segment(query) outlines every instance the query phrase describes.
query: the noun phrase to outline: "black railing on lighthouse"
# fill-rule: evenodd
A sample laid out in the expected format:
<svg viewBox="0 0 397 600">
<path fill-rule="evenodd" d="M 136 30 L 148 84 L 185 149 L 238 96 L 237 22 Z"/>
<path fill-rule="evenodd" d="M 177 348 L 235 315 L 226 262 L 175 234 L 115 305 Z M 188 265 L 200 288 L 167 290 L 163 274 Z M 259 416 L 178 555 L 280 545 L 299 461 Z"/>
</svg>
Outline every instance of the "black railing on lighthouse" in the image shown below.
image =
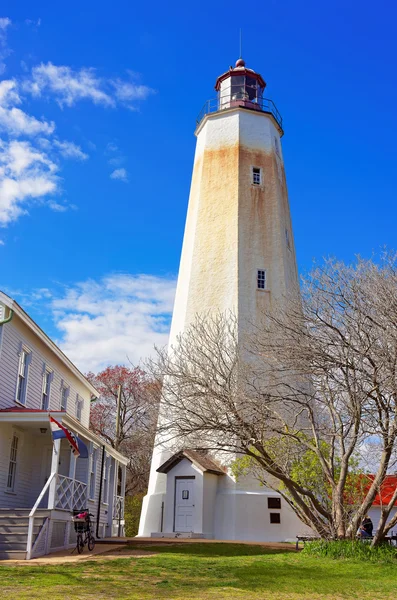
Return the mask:
<svg viewBox="0 0 397 600">
<path fill-rule="evenodd" d="M 280 114 L 273 101 L 267 98 L 259 98 L 252 100 L 236 97 L 224 96 L 210 99 L 206 101 L 196 120 L 198 126 L 206 114 L 217 112 L 220 112 L 227 109 L 239 107 L 262 112 L 272 115 L 277 124 L 281 134 L 283 134 L 283 126 L 281 114 Z"/>
</svg>

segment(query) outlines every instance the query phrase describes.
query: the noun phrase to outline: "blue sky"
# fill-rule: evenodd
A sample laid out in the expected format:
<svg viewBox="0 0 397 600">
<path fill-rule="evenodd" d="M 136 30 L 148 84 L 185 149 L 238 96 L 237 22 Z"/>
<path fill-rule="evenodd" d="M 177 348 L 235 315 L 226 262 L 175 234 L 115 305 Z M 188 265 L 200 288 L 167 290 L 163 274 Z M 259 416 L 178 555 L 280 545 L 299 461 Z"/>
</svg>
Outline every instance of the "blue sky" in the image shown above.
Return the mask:
<svg viewBox="0 0 397 600">
<path fill-rule="evenodd" d="M 357 2 L 268 2 L 247 7 L 235 2 L 206 5 L 155 1 L 150 3 L 74 1 L 63 3 L 36 1 L 3 2 L 0 24 L 0 199 L 0 288 L 14 296 L 84 371 L 129 358 L 136 363 L 155 343 L 165 343 L 182 241 L 195 142 L 195 118 L 205 100 L 214 96 L 214 79 L 238 58 L 239 27 L 243 29 L 243 55 L 248 65 L 261 73 L 267 82 L 267 96 L 274 100 L 286 124 L 283 145 L 299 268 L 307 271 L 313 259 L 332 254 L 348 261 L 358 253 L 367 256 L 384 244 L 395 249 L 396 195 L 397 82 L 395 72 L 397 7 L 391 2 Z"/>
</svg>

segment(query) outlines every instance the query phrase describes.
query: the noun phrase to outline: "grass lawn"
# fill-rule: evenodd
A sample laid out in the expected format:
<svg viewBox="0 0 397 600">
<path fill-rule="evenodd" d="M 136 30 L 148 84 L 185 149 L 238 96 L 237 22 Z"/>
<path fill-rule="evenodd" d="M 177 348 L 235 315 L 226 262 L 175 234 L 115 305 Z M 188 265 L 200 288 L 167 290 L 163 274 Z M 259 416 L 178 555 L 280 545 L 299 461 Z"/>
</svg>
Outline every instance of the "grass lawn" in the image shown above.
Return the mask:
<svg viewBox="0 0 397 600">
<path fill-rule="evenodd" d="M 1 599 L 98 600 L 110 598 L 136 600 L 186 599 L 203 600 L 221 599 L 274 600 L 336 600 L 349 598 L 379 600 L 397 598 L 397 565 L 356 562 L 352 560 L 336 560 L 317 558 L 283 550 L 273 550 L 257 546 L 226 544 L 198 544 L 146 547 L 145 549 L 158 554 L 142 558 L 103 559 L 58 565 L 33 565 L 9 566 L 2 562 L 0 568 L 0 581 Z"/>
</svg>

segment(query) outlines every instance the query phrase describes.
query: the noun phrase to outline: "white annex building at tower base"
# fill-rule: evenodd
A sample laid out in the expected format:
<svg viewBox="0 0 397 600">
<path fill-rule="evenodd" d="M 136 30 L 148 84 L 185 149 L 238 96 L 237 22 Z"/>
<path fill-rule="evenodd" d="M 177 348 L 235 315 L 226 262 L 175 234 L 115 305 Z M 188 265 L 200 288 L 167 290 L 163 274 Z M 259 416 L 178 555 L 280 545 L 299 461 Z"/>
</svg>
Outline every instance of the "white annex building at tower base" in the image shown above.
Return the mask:
<svg viewBox="0 0 397 600">
<path fill-rule="evenodd" d="M 236 65 L 218 78 L 215 87 L 219 96 L 213 101 L 208 101 L 198 119 L 196 131 L 197 141 L 185 231 L 169 345 L 175 344 L 177 336 L 185 330 L 198 314 L 231 311 L 236 315 L 239 329 L 249 320 L 259 318 L 260 313 L 298 285 L 296 261 L 281 143 L 283 132 L 281 117 L 272 101 L 264 97 L 265 82 L 259 74 L 248 68 L 240 58 Z M 156 441 L 153 455 L 148 493 L 144 500 L 139 531 L 140 536 L 213 538 L 235 540 L 280 541 L 294 538 L 307 530 L 283 499 L 275 492 L 262 486 L 252 479 L 237 480 L 215 460 L 188 449 L 182 449 L 176 454 Z"/>
</svg>

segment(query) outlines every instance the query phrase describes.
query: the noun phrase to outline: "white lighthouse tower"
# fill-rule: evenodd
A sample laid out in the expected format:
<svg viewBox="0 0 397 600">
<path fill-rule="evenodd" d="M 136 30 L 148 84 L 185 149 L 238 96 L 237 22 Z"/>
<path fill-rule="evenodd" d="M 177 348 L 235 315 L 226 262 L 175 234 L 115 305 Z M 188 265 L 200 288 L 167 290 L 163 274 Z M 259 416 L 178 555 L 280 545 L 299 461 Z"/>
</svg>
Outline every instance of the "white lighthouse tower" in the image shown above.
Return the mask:
<svg viewBox="0 0 397 600">
<path fill-rule="evenodd" d="M 281 144 L 283 133 L 282 118 L 272 101 L 263 96 L 266 84 L 261 75 L 246 67 L 241 57 L 234 67 L 218 77 L 216 84 L 217 98 L 206 103 L 198 118 L 196 132 L 197 141 L 188 209 L 169 345 L 175 344 L 176 338 L 200 313 L 232 311 L 237 317 L 238 327 L 242 328 L 289 291 L 298 287 L 295 253 Z M 139 535 L 168 537 L 181 536 L 225 539 L 278 541 L 296 536 L 303 526 L 279 494 L 251 481 L 237 482 L 214 462 L 187 449 L 176 454 L 157 442 L 153 455 L 148 493 L 144 500 Z"/>
</svg>

